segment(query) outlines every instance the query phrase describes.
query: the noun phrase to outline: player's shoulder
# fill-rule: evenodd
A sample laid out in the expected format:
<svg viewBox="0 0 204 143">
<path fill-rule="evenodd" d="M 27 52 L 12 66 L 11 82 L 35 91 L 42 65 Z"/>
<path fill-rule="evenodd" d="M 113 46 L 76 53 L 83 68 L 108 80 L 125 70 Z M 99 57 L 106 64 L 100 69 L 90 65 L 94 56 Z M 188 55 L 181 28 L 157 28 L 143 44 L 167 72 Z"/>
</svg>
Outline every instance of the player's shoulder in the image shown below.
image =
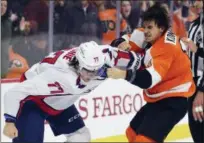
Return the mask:
<svg viewBox="0 0 204 143">
<path fill-rule="evenodd" d="M 57 53 L 61 53 L 59 59 L 59 61 L 66 63 L 70 63 L 70 60 L 71 62 L 74 57 L 75 57 L 76 51 L 77 48 L 72 48 L 70 49 L 69 47 L 68 49 L 64 49 L 60 51 L 57 51 Z"/>
<path fill-rule="evenodd" d="M 155 56 L 162 55 L 169 55 L 167 56 L 174 55 L 178 50 L 177 51 L 178 47 L 178 44 L 180 44 L 178 41 L 178 37 L 170 31 L 166 31 L 168 32 L 164 33 L 164 35 L 153 44 L 151 50 L 151 54 Z"/>
<path fill-rule="evenodd" d="M 175 50 L 177 46 L 178 48 L 179 44 L 180 46 L 179 37 L 175 35 L 175 34 L 170 31 L 167 31 L 155 44 L 155 45 L 157 48 L 158 50 L 158 47 L 161 51 L 165 51 L 170 52 Z"/>
<path fill-rule="evenodd" d="M 63 51 L 63 53 L 75 54 L 77 49 L 77 47 L 73 47 L 75 48 L 66 48 L 62 50 L 59 51 Z M 58 50 L 57 52 L 59 52 Z"/>
<path fill-rule="evenodd" d="M 164 35 L 163 44 L 167 45 L 168 46 L 177 46 L 178 42 L 178 38 L 175 34 L 170 31 L 167 31 Z"/>
<path fill-rule="evenodd" d="M 68 92 L 72 94 L 79 94 L 80 92 L 78 89 L 78 77 L 79 77 L 75 69 L 71 67 L 66 70 L 66 71 L 62 69 L 58 69 L 56 70 L 61 70 L 61 74 L 62 72 L 61 76 L 63 76 L 63 77 L 60 82 L 67 88 L 65 89 L 69 89 L 69 91 Z"/>
<path fill-rule="evenodd" d="M 44 69 L 44 70 L 49 68 L 53 68 L 61 70 L 67 71 L 68 68 L 69 70 L 70 60 L 71 62 L 74 57 L 75 57 L 76 49 L 74 48 L 72 49 L 65 49 L 57 51 L 51 53 L 43 59 L 40 63 L 40 69 Z"/>
</svg>

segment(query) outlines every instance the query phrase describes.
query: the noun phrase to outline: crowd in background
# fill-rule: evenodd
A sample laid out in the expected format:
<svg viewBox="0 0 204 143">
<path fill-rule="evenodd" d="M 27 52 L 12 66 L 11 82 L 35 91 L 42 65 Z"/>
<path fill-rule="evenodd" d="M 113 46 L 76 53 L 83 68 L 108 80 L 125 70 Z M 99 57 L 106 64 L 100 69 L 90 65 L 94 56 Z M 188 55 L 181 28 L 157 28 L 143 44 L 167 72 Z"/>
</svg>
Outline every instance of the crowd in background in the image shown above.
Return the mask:
<svg viewBox="0 0 204 143">
<path fill-rule="evenodd" d="M 168 9 L 171 20 L 171 30 L 177 35 L 181 37 L 187 37 L 187 33 L 190 23 L 198 17 L 192 10 L 190 6 L 190 0 L 183 1 L 177 0 L 178 1 L 161 0 L 157 1 L 127 0 L 121 0 L 120 5 L 120 17 L 117 17 L 117 9 L 115 0 L 54 0 L 53 23 L 53 51 L 69 48 L 76 46 L 83 42 L 93 40 L 100 44 L 110 44 L 116 37 L 118 31 L 121 36 L 124 34 L 132 33 L 134 29 L 142 26 L 141 19 L 142 14 L 145 10 L 156 2 L 160 2 Z M 46 0 L 2 0 L 1 3 L 1 78 L 19 78 L 27 69 L 47 55 L 49 51 L 49 45 L 48 41 L 49 37 L 48 33 L 49 29 L 49 5 L 50 1 Z M 120 31 L 116 30 L 117 21 L 120 25 Z"/>
</svg>

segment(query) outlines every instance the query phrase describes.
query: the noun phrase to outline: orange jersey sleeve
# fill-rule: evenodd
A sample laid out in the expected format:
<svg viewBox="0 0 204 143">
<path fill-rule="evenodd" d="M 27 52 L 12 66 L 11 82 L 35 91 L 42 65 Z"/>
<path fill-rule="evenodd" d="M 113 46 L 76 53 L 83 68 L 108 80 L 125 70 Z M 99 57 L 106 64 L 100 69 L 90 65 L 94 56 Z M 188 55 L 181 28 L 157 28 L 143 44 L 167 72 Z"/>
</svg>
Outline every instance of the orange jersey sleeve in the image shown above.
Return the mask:
<svg viewBox="0 0 204 143">
<path fill-rule="evenodd" d="M 172 31 L 174 34 L 182 38 L 183 37 L 187 37 L 187 30 L 186 30 L 184 22 L 176 15 L 174 13 L 173 17 L 172 30 Z"/>
</svg>

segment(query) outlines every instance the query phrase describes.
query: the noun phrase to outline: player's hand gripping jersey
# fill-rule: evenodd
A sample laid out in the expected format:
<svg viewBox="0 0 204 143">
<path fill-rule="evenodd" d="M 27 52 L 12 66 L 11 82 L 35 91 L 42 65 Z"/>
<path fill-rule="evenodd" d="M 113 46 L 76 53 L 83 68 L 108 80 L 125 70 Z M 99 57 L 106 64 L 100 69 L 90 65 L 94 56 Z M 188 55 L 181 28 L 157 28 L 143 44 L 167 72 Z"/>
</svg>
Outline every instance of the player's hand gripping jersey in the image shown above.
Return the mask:
<svg viewBox="0 0 204 143">
<path fill-rule="evenodd" d="M 7 92 L 4 99 L 5 105 L 5 117 L 15 119 L 21 111 L 21 108 L 26 101 L 31 100 L 38 104 L 41 109 L 45 112 L 51 115 L 56 115 L 60 113 L 65 109 L 71 106 L 80 96 L 85 94 L 89 92 L 100 84 L 105 79 L 103 73 L 104 67 L 97 71 L 98 76 L 88 82 L 84 82 L 80 77 L 76 69 L 73 65 L 75 61 L 77 48 L 72 48 L 74 49 L 63 50 L 52 53 L 41 61 L 30 68 L 23 76 L 28 80 L 26 80 Z M 133 68 L 139 63 L 135 62 L 141 58 L 132 52 L 123 52 L 116 49 L 108 45 L 104 45 L 100 47 L 104 55 L 105 61 L 105 65 L 111 67 L 115 65 L 121 67 Z M 98 60 L 97 57 L 93 60 Z M 79 52 L 84 52 L 83 50 Z"/>
<path fill-rule="evenodd" d="M 195 85 L 193 81 L 192 74 L 190 68 L 190 61 L 186 53 L 186 47 L 184 43 L 176 36 L 172 33 L 168 31 L 156 42 L 150 46 L 145 43 L 145 39 L 143 29 L 135 29 L 131 35 L 127 35 L 123 37 L 131 46 L 131 50 L 138 52 L 145 51 L 144 63 L 143 63 L 146 69 L 151 75 L 152 82 L 150 87 L 144 90 L 144 97 L 146 101 L 150 102 L 154 102 L 164 98 L 176 96 L 181 96 L 187 97 L 192 95 L 195 91 Z"/>
</svg>

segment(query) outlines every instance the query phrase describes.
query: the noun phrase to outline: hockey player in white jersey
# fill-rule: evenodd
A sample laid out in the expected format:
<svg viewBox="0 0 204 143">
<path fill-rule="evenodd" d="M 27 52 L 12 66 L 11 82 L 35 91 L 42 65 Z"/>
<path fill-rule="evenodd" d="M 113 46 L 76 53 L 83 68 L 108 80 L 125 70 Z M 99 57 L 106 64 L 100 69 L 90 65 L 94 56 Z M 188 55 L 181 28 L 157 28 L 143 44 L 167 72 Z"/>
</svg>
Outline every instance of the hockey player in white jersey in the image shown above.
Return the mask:
<svg viewBox="0 0 204 143">
<path fill-rule="evenodd" d="M 106 77 L 101 76 L 99 73 L 103 73 L 103 67 L 105 64 L 111 67 L 115 65 L 128 68 L 139 67 L 138 61 L 141 59 L 136 54 L 129 52 L 115 51 L 111 51 L 110 46 L 100 46 L 93 42 L 88 42 L 80 45 L 79 47 L 67 50 L 62 50 L 51 54 L 40 62 L 33 66 L 22 76 L 25 80 L 13 88 L 6 92 L 4 100 L 5 106 L 5 117 L 6 123 L 4 129 L 4 134 L 13 139 L 13 142 L 18 143 L 26 142 L 33 143 L 42 143 L 44 138 L 44 121 L 47 120 L 50 125 L 54 135 L 65 135 L 67 140 L 66 142 L 90 142 L 91 139 L 89 131 L 85 125 L 82 118 L 74 105 L 75 101 L 81 96 L 89 92 L 100 84 Z"/>
</svg>

